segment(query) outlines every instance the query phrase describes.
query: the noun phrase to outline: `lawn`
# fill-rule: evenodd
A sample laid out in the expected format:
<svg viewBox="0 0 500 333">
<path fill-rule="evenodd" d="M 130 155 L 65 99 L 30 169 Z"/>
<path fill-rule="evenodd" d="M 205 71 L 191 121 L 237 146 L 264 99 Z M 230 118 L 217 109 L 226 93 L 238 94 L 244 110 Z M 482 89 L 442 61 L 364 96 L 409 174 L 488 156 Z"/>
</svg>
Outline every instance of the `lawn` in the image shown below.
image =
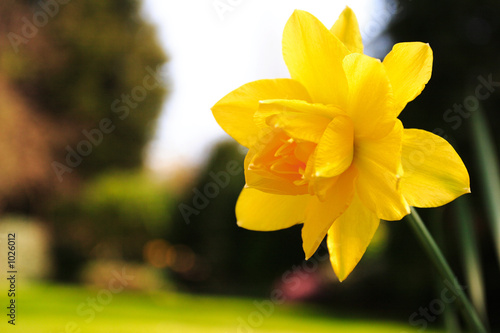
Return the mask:
<svg viewBox="0 0 500 333">
<path fill-rule="evenodd" d="M 26 285 L 21 282 L 17 287 L 16 310 L 16 326 L 7 324 L 6 307 L 9 301 L 5 292 L 0 293 L 0 303 L 4 313 L 1 317 L 0 332 L 45 333 L 154 333 L 158 332 L 207 333 L 265 333 L 269 332 L 290 333 L 323 333 L 360 332 L 406 333 L 418 331 L 407 323 L 399 323 L 339 317 L 327 315 L 315 307 L 300 305 L 276 305 L 267 300 L 257 300 L 237 298 L 198 296 L 180 293 L 158 292 L 110 291 L 106 289 L 89 289 L 80 287 L 43 284 Z M 438 331 L 426 330 L 430 333 Z"/>
</svg>

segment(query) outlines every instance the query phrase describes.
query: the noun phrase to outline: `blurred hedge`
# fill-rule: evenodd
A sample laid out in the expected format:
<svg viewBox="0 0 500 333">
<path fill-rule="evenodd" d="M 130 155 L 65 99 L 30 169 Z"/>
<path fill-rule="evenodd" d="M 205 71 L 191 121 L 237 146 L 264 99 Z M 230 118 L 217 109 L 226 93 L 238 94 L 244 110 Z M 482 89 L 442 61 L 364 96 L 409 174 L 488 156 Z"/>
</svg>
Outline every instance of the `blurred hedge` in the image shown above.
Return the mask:
<svg viewBox="0 0 500 333">
<path fill-rule="evenodd" d="M 148 240 L 154 238 L 158 235 L 167 233 L 171 225 L 170 213 L 173 208 L 174 199 L 170 193 L 169 189 L 141 171 L 130 171 L 124 172 L 112 171 L 85 183 L 83 187 L 81 196 L 68 198 L 56 201 L 50 209 L 53 223 L 54 237 L 57 241 L 53 253 L 57 269 L 55 276 L 59 279 L 72 281 L 77 280 L 83 264 L 91 259 L 110 260 L 122 260 L 142 262 L 143 256 L 143 247 Z"/>
</svg>

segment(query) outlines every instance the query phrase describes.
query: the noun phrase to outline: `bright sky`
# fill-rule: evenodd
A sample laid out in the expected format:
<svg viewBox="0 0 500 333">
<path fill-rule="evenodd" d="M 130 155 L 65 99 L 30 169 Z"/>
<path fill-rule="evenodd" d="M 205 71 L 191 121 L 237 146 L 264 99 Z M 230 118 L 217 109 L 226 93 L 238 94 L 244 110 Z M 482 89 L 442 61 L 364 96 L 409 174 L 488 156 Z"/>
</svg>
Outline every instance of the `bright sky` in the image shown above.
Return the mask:
<svg viewBox="0 0 500 333">
<path fill-rule="evenodd" d="M 354 10 L 358 18 L 365 45 L 383 29 L 398 4 L 388 5 L 372 0 L 339 1 L 335 0 L 186 0 L 144 0 L 144 15 L 157 25 L 161 42 L 169 56 L 166 73 L 170 83 L 170 93 L 164 105 L 155 136 L 148 150 L 147 165 L 154 170 L 167 172 L 185 164 L 198 164 L 204 160 L 214 143 L 229 137 L 215 122 L 210 109 L 219 99 L 242 84 L 259 79 L 289 77 L 281 52 L 281 39 L 284 26 L 294 9 L 303 9 L 318 17 L 329 29 L 347 4 Z M 216 10 L 215 4 L 223 9 Z"/>
</svg>

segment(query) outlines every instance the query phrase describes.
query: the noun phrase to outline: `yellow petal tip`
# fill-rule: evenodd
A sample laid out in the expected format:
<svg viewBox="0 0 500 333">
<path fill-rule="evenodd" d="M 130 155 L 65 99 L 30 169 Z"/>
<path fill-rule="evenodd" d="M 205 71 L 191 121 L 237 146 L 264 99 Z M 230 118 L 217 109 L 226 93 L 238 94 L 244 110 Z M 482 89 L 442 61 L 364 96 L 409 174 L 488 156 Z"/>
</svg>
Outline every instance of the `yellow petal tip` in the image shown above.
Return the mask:
<svg viewBox="0 0 500 333">
<path fill-rule="evenodd" d="M 298 9 L 295 9 L 293 13 L 293 15 L 295 15 L 307 13 L 306 11 Z"/>
<path fill-rule="evenodd" d="M 306 261 L 308 260 L 314 255 L 315 251 L 311 251 L 311 249 L 306 249 L 304 246 L 304 242 L 303 245 L 303 250 L 305 255 L 305 259 Z"/>
<path fill-rule="evenodd" d="M 342 14 L 346 14 L 348 13 L 352 15 L 354 15 L 354 11 L 348 6 L 346 5 L 343 11 L 342 10 Z"/>
<path fill-rule="evenodd" d="M 345 273 L 344 271 L 343 274 L 342 274 L 336 270 L 334 268 L 334 271 L 336 275 L 339 282 L 342 282 L 349 276 L 350 272 L 346 274 Z"/>
</svg>

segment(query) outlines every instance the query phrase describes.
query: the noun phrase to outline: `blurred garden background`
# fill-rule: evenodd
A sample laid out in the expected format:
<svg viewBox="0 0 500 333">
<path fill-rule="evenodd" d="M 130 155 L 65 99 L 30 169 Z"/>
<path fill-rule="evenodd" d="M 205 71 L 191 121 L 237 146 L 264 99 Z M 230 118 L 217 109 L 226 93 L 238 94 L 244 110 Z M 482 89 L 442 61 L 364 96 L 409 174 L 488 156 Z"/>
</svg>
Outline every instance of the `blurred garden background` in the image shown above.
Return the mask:
<svg viewBox="0 0 500 333">
<path fill-rule="evenodd" d="M 308 10 L 329 27 L 347 4 L 358 14 L 367 54 L 383 59 L 394 43 L 404 41 L 428 41 L 434 52 L 433 75 L 424 92 L 400 115 L 406 128 L 423 128 L 450 140 L 470 171 L 472 193 L 444 207 L 419 211 L 442 248 L 461 284 L 491 331 L 500 331 L 500 178 L 497 159 L 500 142 L 500 2 L 488 0 L 440 1 L 383 0 L 371 1 L 278 1 L 192 0 L 183 2 L 167 0 L 3 0 L 0 4 L 0 281 L 0 332 L 419 332 L 468 331 L 447 293 L 448 281 L 441 281 L 406 222 L 383 222 L 361 263 L 344 283 L 337 282 L 323 247 L 306 263 L 300 242 L 300 227 L 268 233 L 238 229 L 233 210 L 244 181 L 242 164 L 246 152 L 219 129 L 209 108 L 227 92 L 251 80 L 289 76 L 281 58 L 281 31 L 294 8 Z M 8 234 L 16 234 L 16 326 L 8 324 L 9 301 Z"/>
</svg>

